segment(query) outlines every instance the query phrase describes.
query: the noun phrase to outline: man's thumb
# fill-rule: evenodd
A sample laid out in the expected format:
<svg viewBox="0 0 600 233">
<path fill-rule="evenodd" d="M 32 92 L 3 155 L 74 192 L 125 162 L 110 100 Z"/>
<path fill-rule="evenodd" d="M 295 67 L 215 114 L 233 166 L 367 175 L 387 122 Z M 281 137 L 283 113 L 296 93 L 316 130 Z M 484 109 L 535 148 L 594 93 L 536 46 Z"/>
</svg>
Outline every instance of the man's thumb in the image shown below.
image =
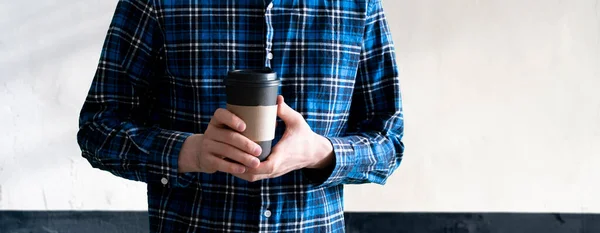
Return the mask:
<svg viewBox="0 0 600 233">
<path fill-rule="evenodd" d="M 283 96 L 279 95 L 277 100 L 278 106 L 278 110 L 277 115 L 287 124 L 293 124 L 298 121 L 298 117 L 302 118 L 301 115 L 294 110 L 285 103 Z"/>
</svg>

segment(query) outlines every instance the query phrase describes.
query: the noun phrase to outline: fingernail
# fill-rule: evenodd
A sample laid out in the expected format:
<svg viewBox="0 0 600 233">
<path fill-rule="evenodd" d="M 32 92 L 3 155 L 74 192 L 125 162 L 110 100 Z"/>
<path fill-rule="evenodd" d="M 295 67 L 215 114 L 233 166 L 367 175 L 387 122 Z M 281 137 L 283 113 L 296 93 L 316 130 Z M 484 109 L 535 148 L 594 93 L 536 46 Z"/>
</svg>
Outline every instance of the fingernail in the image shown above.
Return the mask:
<svg viewBox="0 0 600 233">
<path fill-rule="evenodd" d="M 252 160 L 251 165 L 252 167 L 256 167 L 260 165 L 260 161 L 256 158 Z"/>
<path fill-rule="evenodd" d="M 243 123 L 239 123 L 237 126 L 237 129 L 240 131 L 244 131 L 244 124 Z"/>
<path fill-rule="evenodd" d="M 244 173 L 246 169 L 243 167 L 239 167 L 236 169 L 238 173 Z"/>
<path fill-rule="evenodd" d="M 262 153 L 262 148 L 259 146 L 257 146 L 254 150 L 254 154 L 258 156 L 259 155 Z"/>
</svg>

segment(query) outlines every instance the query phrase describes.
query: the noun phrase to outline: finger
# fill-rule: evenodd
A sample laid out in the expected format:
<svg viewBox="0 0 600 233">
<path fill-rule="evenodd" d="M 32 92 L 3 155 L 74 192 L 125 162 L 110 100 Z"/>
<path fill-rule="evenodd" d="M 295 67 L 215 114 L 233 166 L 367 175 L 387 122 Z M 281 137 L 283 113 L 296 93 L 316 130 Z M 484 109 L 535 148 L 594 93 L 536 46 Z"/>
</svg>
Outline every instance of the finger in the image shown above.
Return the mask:
<svg viewBox="0 0 600 233">
<path fill-rule="evenodd" d="M 235 163 L 236 162 L 229 162 L 223 159 L 219 158 L 215 155 L 210 155 L 206 157 L 206 162 L 208 165 L 210 169 L 219 171 L 232 174 L 243 174 L 246 170 L 246 169 L 243 165 Z"/>
<path fill-rule="evenodd" d="M 254 168 L 259 166 L 260 162 L 257 157 L 240 150 L 227 144 L 217 141 L 213 141 L 205 144 L 210 147 L 206 149 L 212 154 L 232 160 L 232 162 L 236 162 L 249 167 Z"/>
<path fill-rule="evenodd" d="M 285 103 L 283 96 L 279 95 L 277 100 L 278 104 L 278 113 L 277 111 L 278 117 L 279 117 L 284 121 L 286 125 L 292 125 L 304 119 L 301 114 L 294 110 Z"/>
<path fill-rule="evenodd" d="M 238 132 L 227 129 L 221 128 L 214 128 L 209 136 L 211 140 L 217 141 L 234 147 L 246 153 L 251 155 L 258 156 L 262 153 L 262 148 L 258 144 L 244 136 Z"/>
<path fill-rule="evenodd" d="M 276 154 L 271 154 L 266 160 L 260 163 L 258 167 L 247 168 L 245 174 L 262 175 L 268 175 L 273 174 L 276 172 L 276 168 L 275 164 L 277 163 L 276 158 L 271 157 Z"/>
<path fill-rule="evenodd" d="M 239 132 L 243 132 L 245 130 L 246 126 L 244 121 L 234 114 L 227 110 L 222 108 L 218 108 L 215 112 L 209 124 L 211 124 L 219 128 L 228 127 L 235 130 Z"/>
<path fill-rule="evenodd" d="M 271 153 L 267 159 L 263 161 L 256 167 L 251 168 L 247 168 L 245 173 L 248 174 L 265 175 L 263 174 L 269 175 L 273 175 L 278 172 L 279 166 L 285 158 L 285 152 L 281 147 L 285 148 L 285 141 L 281 140 L 278 144 L 273 147 Z"/>
<path fill-rule="evenodd" d="M 267 175 L 257 175 L 249 174 L 243 173 L 245 174 L 234 174 L 232 175 L 238 178 L 245 180 L 249 182 L 254 182 L 269 178 Z"/>
</svg>

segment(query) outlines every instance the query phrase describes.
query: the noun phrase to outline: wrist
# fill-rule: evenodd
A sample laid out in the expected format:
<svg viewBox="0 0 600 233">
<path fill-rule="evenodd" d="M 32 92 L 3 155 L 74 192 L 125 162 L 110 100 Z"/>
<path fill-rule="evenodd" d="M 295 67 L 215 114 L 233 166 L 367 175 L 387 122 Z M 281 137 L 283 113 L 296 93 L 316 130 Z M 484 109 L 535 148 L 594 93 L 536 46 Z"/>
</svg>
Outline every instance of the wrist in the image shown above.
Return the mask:
<svg viewBox="0 0 600 233">
<path fill-rule="evenodd" d="M 313 159 L 313 163 L 306 167 L 311 168 L 320 169 L 325 168 L 329 166 L 333 163 L 334 159 L 334 155 L 333 146 L 329 140 L 321 135 L 316 134 L 316 143 L 314 143 L 315 147 Z"/>
<path fill-rule="evenodd" d="M 201 145 L 201 141 L 203 136 L 202 134 L 195 134 L 188 137 L 184 142 L 180 151 L 178 159 L 178 173 L 196 172 L 199 170 L 197 164 L 197 158 L 199 151 L 198 145 Z"/>
</svg>

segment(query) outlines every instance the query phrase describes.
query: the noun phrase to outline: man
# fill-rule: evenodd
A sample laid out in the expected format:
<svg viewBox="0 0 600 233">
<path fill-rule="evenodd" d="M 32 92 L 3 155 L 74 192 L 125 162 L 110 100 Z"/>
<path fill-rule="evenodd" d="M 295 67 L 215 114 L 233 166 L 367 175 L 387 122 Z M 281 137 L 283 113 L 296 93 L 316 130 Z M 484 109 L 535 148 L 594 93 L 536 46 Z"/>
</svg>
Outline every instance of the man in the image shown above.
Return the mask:
<svg viewBox="0 0 600 233">
<path fill-rule="evenodd" d="M 120 0 L 105 41 L 97 71 L 81 113 L 78 140 L 83 155 L 93 166 L 124 178 L 147 183 L 151 232 L 343 232 L 343 184 L 375 183 L 383 184 L 400 164 L 404 147 L 402 142 L 403 122 L 398 75 L 392 40 L 380 0 L 336 0 L 329 1 L 307 0 L 244 0 L 192 1 Z M 241 135 L 247 125 L 224 108 L 225 102 L 223 80 L 228 70 L 266 67 L 277 72 L 282 81 L 278 103 L 278 125 L 272 153 L 266 161 L 259 163 L 260 146 Z"/>
</svg>

